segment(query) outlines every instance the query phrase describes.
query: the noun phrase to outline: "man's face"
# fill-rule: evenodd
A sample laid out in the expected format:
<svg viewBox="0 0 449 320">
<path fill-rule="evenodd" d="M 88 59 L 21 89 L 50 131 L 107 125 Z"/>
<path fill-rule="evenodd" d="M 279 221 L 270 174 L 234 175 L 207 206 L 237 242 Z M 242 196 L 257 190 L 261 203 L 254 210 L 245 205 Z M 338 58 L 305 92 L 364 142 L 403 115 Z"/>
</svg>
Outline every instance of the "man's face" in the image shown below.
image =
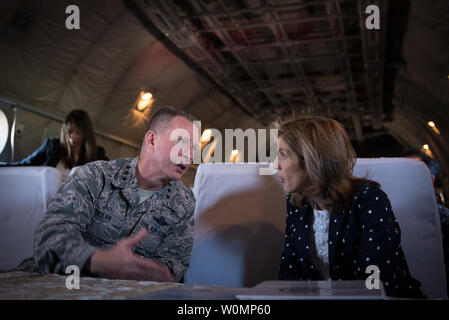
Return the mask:
<svg viewBox="0 0 449 320">
<path fill-rule="evenodd" d="M 196 134 L 199 134 L 197 128 L 188 120 L 182 117 L 178 116 L 172 119 L 165 130 L 158 134 L 156 132 L 156 137 L 154 141 L 154 150 L 153 157 L 160 171 L 168 180 L 179 180 L 187 170 L 193 161 L 193 130 L 197 130 Z"/>
</svg>

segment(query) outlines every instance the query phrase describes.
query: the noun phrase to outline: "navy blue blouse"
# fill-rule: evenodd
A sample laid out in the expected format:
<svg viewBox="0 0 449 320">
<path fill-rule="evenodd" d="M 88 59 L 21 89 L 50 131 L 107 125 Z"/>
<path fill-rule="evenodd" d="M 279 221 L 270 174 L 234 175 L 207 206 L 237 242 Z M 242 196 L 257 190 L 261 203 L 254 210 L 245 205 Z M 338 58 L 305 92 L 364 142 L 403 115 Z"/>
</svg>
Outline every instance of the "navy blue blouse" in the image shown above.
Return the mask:
<svg viewBox="0 0 449 320">
<path fill-rule="evenodd" d="M 391 207 L 388 197 L 381 189 L 372 184 L 361 184 L 352 202 L 341 212 L 330 211 L 328 246 L 329 250 L 329 272 L 332 280 L 366 280 L 371 273 L 366 273 L 366 268 L 370 265 L 376 265 L 380 271 L 380 276 L 388 296 L 419 298 L 425 298 L 420 289 L 420 282 L 412 278 L 400 243 L 401 231 Z M 279 280 L 322 280 L 317 269 L 310 260 L 310 238 L 313 221 L 313 209 L 309 204 L 302 207 L 296 207 L 289 202 L 291 197 L 287 196 L 287 210 L 286 229 L 284 249 L 281 259 L 279 275 Z"/>
</svg>

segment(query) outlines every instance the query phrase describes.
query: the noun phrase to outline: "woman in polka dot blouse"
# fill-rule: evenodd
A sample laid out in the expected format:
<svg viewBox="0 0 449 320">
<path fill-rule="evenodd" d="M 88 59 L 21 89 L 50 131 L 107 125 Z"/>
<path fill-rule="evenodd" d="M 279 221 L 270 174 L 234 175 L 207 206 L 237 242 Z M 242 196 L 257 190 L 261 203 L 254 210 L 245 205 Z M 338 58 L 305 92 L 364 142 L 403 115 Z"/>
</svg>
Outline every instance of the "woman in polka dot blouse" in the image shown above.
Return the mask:
<svg viewBox="0 0 449 320">
<path fill-rule="evenodd" d="M 329 118 L 308 116 L 277 123 L 278 133 L 278 158 L 276 163 L 279 177 L 287 194 L 287 212 L 285 242 L 279 274 L 280 280 L 365 280 L 368 276 L 366 270 L 369 265 L 376 265 L 380 271 L 380 278 L 383 282 L 387 295 L 399 297 L 424 298 L 418 281 L 412 278 L 400 243 L 401 231 L 391 207 L 390 201 L 377 182 L 355 177 L 351 173 L 357 158 L 342 124 Z"/>
</svg>

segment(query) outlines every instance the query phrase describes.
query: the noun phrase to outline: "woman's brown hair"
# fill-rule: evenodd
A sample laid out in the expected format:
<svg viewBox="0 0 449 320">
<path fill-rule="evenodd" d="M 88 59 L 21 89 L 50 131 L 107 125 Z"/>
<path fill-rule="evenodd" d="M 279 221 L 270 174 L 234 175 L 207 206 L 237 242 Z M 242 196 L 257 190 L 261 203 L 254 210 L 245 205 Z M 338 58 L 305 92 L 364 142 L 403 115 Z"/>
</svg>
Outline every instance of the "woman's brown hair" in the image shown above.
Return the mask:
<svg viewBox="0 0 449 320">
<path fill-rule="evenodd" d="M 293 204 L 300 205 L 306 202 L 316 207 L 328 210 L 342 210 L 354 196 L 359 185 L 364 182 L 379 185 L 378 183 L 370 180 L 353 176 L 352 172 L 356 159 L 356 155 L 349 138 L 343 126 L 337 121 L 330 118 L 314 116 L 301 116 L 287 121 L 278 121 L 274 124 L 278 130 L 278 135 L 292 150 L 298 158 L 300 165 L 305 171 L 309 182 L 307 187 L 299 192 L 292 193 L 291 200 Z"/>
<path fill-rule="evenodd" d="M 65 165 L 65 167 L 70 169 L 77 166 L 96 160 L 97 156 L 97 147 L 93 127 L 88 113 L 82 110 L 72 110 L 67 116 L 61 128 L 60 135 L 61 159 Z M 84 137 L 77 162 L 75 162 L 73 151 L 69 142 L 69 137 L 68 133 L 70 124 L 74 125 L 77 128 L 83 133 Z"/>
</svg>

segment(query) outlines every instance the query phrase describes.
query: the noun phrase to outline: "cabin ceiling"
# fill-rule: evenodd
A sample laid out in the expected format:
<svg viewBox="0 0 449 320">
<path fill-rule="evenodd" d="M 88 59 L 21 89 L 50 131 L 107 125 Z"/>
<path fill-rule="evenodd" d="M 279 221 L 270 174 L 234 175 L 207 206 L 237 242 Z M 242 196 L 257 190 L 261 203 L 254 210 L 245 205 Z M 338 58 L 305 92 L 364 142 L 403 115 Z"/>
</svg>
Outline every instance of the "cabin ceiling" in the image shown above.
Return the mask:
<svg viewBox="0 0 449 320">
<path fill-rule="evenodd" d="M 325 1 L 309 0 L 66 0 L 55 1 L 35 0 L 1 1 L 0 8 L 0 95 L 25 103 L 60 116 L 65 116 L 71 109 L 82 108 L 89 112 L 97 129 L 140 145 L 148 114 L 139 112 L 135 108 L 140 91 L 147 90 L 155 95 L 155 106 L 172 105 L 190 112 L 202 121 L 203 128 L 261 128 L 269 125 L 273 118 L 292 113 L 329 115 L 342 122 L 354 140 L 362 141 L 386 132 L 394 136 L 404 147 L 417 147 L 417 143 L 429 143 L 442 163 L 449 163 L 446 151 L 449 147 L 444 137 L 449 128 L 449 1 L 435 0 L 429 5 L 420 0 L 329 0 Z M 23 113 L 18 117 L 25 125 L 25 134 L 29 142 L 28 152 L 39 145 L 44 134 L 57 134 L 58 126 L 33 115 Z M 369 4 L 376 4 L 381 10 L 381 30 L 366 30 L 364 9 Z M 65 8 L 72 4 L 80 6 L 81 30 L 67 30 Z M 441 136 L 436 136 L 424 125 L 427 120 L 439 121 Z M 118 157 L 111 145 L 111 158 Z"/>
<path fill-rule="evenodd" d="M 381 10 L 381 19 L 387 19 L 386 1 L 349 1 L 345 0 L 335 1 L 246 0 L 222 1 L 194 0 L 190 1 L 174 0 L 132 0 L 126 2 L 149 30 L 165 43 L 175 47 L 177 53 L 204 73 L 238 103 L 240 107 L 262 123 L 267 124 L 276 117 L 290 115 L 292 111 L 301 114 L 323 114 L 332 116 L 344 122 L 350 121 L 349 127 L 362 139 L 361 116 L 375 129 L 380 129 L 382 120 L 382 86 L 384 61 L 383 57 L 387 28 L 376 31 L 370 31 L 363 27 L 367 16 L 364 11 L 367 5 L 376 4 Z"/>
</svg>

